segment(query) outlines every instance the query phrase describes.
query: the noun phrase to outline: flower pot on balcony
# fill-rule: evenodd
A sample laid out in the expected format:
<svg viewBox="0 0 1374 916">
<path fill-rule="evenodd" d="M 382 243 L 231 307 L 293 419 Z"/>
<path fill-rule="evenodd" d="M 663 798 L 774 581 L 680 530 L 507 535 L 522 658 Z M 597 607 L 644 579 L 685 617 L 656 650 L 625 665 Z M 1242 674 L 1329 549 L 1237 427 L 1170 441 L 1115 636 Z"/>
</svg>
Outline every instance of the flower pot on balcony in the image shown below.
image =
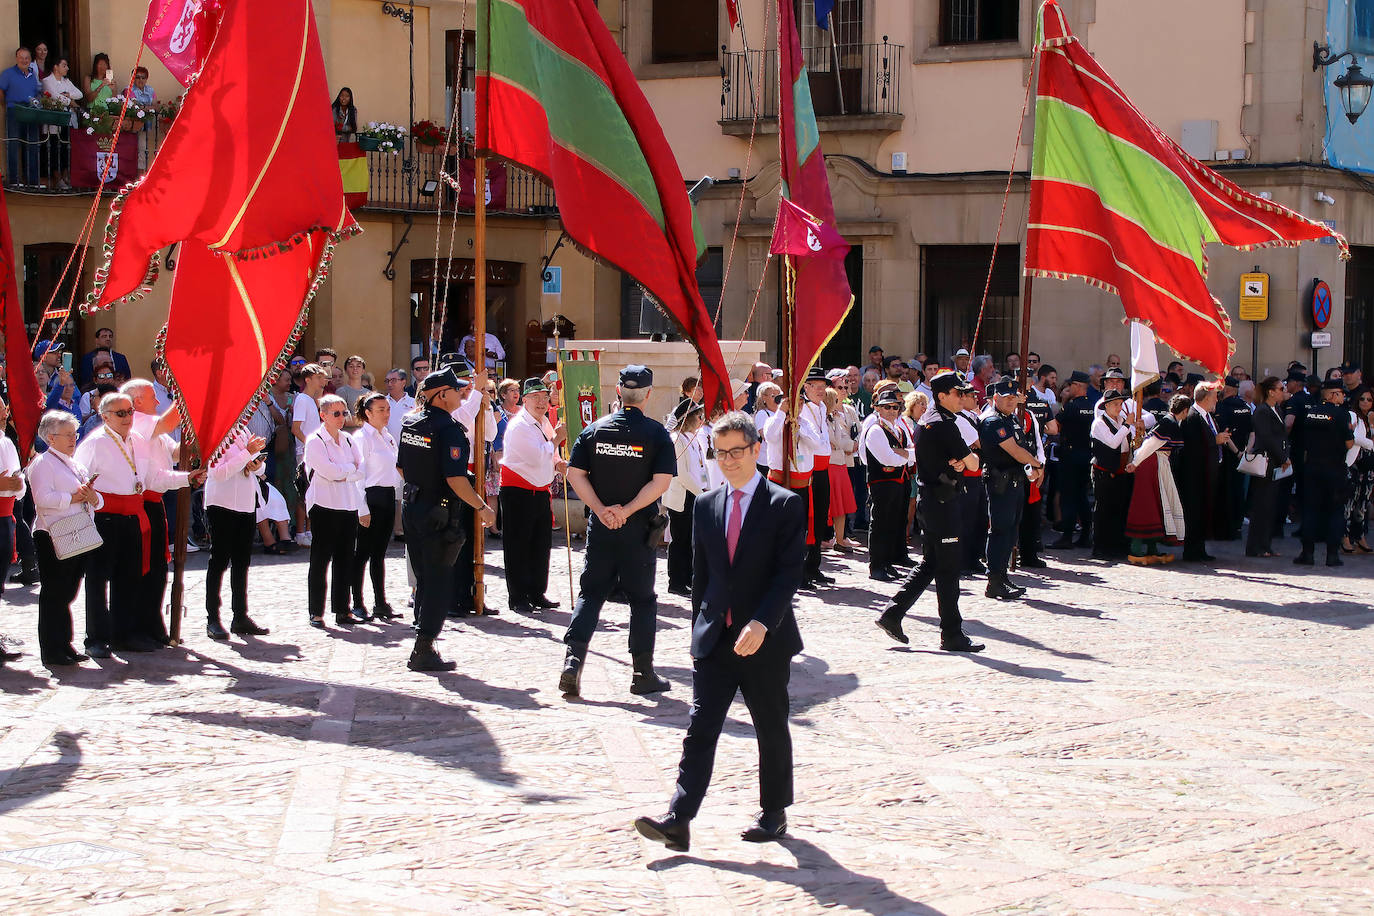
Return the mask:
<svg viewBox="0 0 1374 916">
<path fill-rule="evenodd" d="M 383 141 L 374 137 L 359 136 L 356 141 L 361 149 L 368 152 L 375 152 L 383 150 Z"/>
<path fill-rule="evenodd" d="M 30 123 L 60 126 L 67 126 L 70 122 L 72 112 L 65 110 L 54 110 L 38 108 L 30 106 L 15 106 L 12 110 L 16 116 L 16 120 L 22 123 Z"/>
</svg>

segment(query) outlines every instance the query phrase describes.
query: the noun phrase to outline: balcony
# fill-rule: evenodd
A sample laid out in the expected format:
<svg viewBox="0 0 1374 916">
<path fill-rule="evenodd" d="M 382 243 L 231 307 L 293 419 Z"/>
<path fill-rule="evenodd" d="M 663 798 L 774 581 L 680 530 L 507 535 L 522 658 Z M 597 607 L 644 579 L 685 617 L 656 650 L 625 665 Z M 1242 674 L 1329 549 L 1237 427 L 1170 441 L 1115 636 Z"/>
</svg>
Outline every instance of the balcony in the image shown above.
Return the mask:
<svg viewBox="0 0 1374 916">
<path fill-rule="evenodd" d="M 383 152 L 366 152 L 370 182 L 364 210 L 412 212 L 435 212 L 441 205 L 452 213 L 457 193 L 441 172 L 456 177 L 460 170 L 460 156 L 417 145 L 411 157 Z M 6 175 L 6 188 L 40 196 L 84 195 L 93 193 L 99 181 L 98 172 L 105 160 L 96 157 L 93 140 L 77 137 L 77 160 L 73 161 L 72 131 L 66 128 L 51 134 L 34 133 L 33 141 L 21 136 L 4 142 L 19 145 L 20 169 L 15 180 Z M 557 207 L 553 189 L 533 172 L 513 166 L 492 164 L 493 194 L 488 213 L 535 217 L 557 216 Z M 148 122 L 145 130 L 122 133 L 116 174 L 112 172 L 107 190 L 119 187 L 143 174 L 151 163 L 170 125 Z M 471 149 L 465 147 L 460 153 L 471 169 Z M 31 178 L 26 168 L 36 161 L 37 175 Z M 458 211 L 470 213 L 474 207 L 459 202 Z M 434 193 L 423 193 L 427 182 L 433 182 Z"/>
<path fill-rule="evenodd" d="M 902 46 L 888 42 L 885 36 L 883 42 L 803 48 L 803 56 L 819 130 L 823 131 L 865 131 L 896 132 L 903 122 L 901 103 Z M 726 136 L 749 136 L 754 116 L 754 98 L 749 85 L 761 86 L 760 133 L 775 133 L 778 114 L 778 62 L 776 49 L 741 52 L 722 51 L 721 61 L 722 94 L 720 127 Z"/>
</svg>

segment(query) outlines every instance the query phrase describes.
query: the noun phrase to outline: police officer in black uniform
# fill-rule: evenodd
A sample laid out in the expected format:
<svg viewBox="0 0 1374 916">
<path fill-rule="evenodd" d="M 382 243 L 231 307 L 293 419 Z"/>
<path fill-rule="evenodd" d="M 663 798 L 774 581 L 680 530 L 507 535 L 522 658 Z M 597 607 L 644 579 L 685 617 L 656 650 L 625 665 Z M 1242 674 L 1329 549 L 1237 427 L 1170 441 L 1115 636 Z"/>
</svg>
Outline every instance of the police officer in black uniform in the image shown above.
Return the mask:
<svg viewBox="0 0 1374 916">
<path fill-rule="evenodd" d="M 433 647 L 453 600 L 453 568 L 465 537 L 465 515 L 477 510 L 484 525 L 494 524 L 495 514 L 474 490 L 467 472 L 470 445 L 462 428 L 450 414 L 459 405 L 459 388 L 465 384 L 449 369 L 428 375 L 420 384 L 418 395 L 421 403 L 404 420 L 398 445 L 397 466 L 404 477 L 402 520 L 416 580 L 415 603 L 417 638 L 407 666 L 414 671 L 452 671 L 456 663 L 443 660 Z"/>
<path fill-rule="evenodd" d="M 1304 367 L 1291 367 L 1286 377 L 1288 397 L 1283 406 L 1285 428 L 1290 438 L 1289 447 L 1293 473 L 1279 482 L 1277 501 L 1277 517 L 1275 523 L 1275 536 L 1283 537 L 1290 509 L 1294 499 L 1301 507 L 1304 494 L 1304 473 L 1305 455 L 1302 420 L 1314 399 L 1305 387 L 1309 378 Z M 1299 530 L 1294 536 L 1301 536 L 1301 516 L 1296 513 L 1299 519 Z"/>
<path fill-rule="evenodd" d="M 1226 376 L 1223 383 L 1222 397 L 1214 413 L 1214 419 L 1219 431 L 1228 431 L 1232 433 L 1230 446 L 1222 447 L 1221 478 L 1226 482 L 1222 491 L 1214 496 L 1214 500 L 1225 494 L 1226 504 L 1215 502 L 1213 538 L 1219 540 L 1235 540 L 1240 538 L 1245 515 L 1247 477 L 1238 472 L 1240 454 L 1247 446 L 1253 430 L 1253 417 L 1251 406 L 1238 392 L 1240 381 L 1232 376 Z"/>
<path fill-rule="evenodd" d="M 986 647 L 969 639 L 963 632 L 958 603 L 961 559 L 960 538 L 960 496 L 965 470 L 977 468 L 978 460 L 966 444 L 953 419 L 961 406 L 960 377 L 950 369 L 935 375 L 929 383 L 937 405 L 920 421 L 921 433 L 916 455 L 916 471 L 918 479 L 918 513 L 923 534 L 923 557 L 920 565 L 911 571 L 876 623 L 890 637 L 903 644 L 910 642 L 900 626 L 908 610 L 933 581 L 936 585 L 941 631 L 941 648 L 947 651 L 978 652 Z"/>
<path fill-rule="evenodd" d="M 1036 393 L 1035 387 L 1029 387 L 1021 394 L 1021 405 L 1030 422 L 1026 433 L 1028 440 L 1027 450 L 1035 454 L 1042 467 L 1036 481 L 1038 490 L 1032 502 L 1032 487 L 1026 487 L 1027 500 L 1023 510 L 1019 534 L 1019 563 L 1022 568 L 1045 568 L 1049 565 L 1041 558 L 1044 496 L 1047 491 L 1046 470 L 1043 465 L 1045 435 L 1057 435 L 1059 430 L 1058 423 L 1054 420 L 1051 405 Z"/>
<path fill-rule="evenodd" d="M 1027 466 L 1033 470 L 1042 468 L 1024 431 L 1023 421 L 1015 413 L 1018 404 L 1019 388 L 1016 382 L 1009 378 L 999 381 L 991 390 L 991 404 L 982 412 L 979 429 L 990 524 L 987 545 L 988 582 L 985 595 L 1000 600 L 1014 600 L 1025 595 L 1025 588 L 1014 585 L 1008 578 L 1008 568 L 1013 547 L 1017 541 L 1028 488 Z"/>
<path fill-rule="evenodd" d="M 1345 462 L 1346 453 L 1355 441 L 1348 408 L 1342 406 L 1344 392 L 1341 380 L 1334 377 L 1321 385 L 1321 402 L 1308 406 L 1300 422 L 1304 454 L 1305 493 L 1302 499 L 1301 553 L 1293 562 L 1302 565 L 1314 565 L 1314 543 L 1320 539 L 1326 542 L 1326 566 L 1341 566 L 1340 546 L 1345 530 L 1345 506 L 1349 485 Z"/>
<path fill-rule="evenodd" d="M 641 407 L 651 392 L 653 373 L 644 365 L 628 365 L 620 372 L 618 392 L 622 409 L 586 427 L 573 445 L 567 476 L 568 482 L 591 511 L 579 591 L 564 639 L 567 649 L 559 686 L 564 695 L 579 696 L 582 667 L 605 600 L 618 581 L 630 603 L 629 647 L 633 663 L 632 694 L 647 694 L 669 689 L 669 682 L 657 676 L 653 667 L 657 606 L 654 585 L 657 539 L 662 526 L 658 522 L 658 498 L 666 491 L 677 470 L 675 450 L 669 434 L 661 424 L 643 415 Z"/>
<path fill-rule="evenodd" d="M 1091 531 L 1090 476 L 1092 455 L 1090 431 L 1094 415 L 1094 399 L 1089 396 L 1087 374 L 1076 369 L 1070 376 L 1069 394 L 1058 417 L 1060 425 L 1059 466 L 1061 505 L 1061 536 L 1049 546 L 1054 549 L 1089 546 Z M 1081 526 L 1079 538 L 1074 540 L 1075 522 Z"/>
</svg>

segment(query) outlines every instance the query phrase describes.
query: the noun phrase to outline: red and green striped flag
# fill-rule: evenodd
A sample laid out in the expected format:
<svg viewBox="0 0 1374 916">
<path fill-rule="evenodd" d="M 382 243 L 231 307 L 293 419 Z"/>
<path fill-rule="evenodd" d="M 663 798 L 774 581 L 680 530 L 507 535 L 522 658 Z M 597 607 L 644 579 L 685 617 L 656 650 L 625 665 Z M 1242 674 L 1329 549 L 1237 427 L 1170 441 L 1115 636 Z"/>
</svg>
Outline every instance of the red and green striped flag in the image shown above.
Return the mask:
<svg viewBox="0 0 1374 916">
<path fill-rule="evenodd" d="M 1143 322 L 1178 353 L 1223 376 L 1235 347 L 1226 310 L 1207 288 L 1205 243 L 1216 242 L 1242 249 L 1289 245 L 1330 236 L 1340 244 L 1342 258 L 1349 257 L 1345 239 L 1328 227 L 1246 191 L 1201 164 L 1147 119 L 1071 32 L 1056 0 L 1048 0 L 1041 6 L 1038 79 L 1025 271 L 1033 277 L 1079 278 L 1118 295 L 1128 318 Z"/>
<path fill-rule="evenodd" d="M 478 151 L 516 163 L 543 175 L 554 187 L 565 232 L 582 250 L 632 276 L 698 349 L 706 404 L 730 404 L 731 386 L 713 324 L 700 293 L 694 273 L 702 250 L 682 174 L 653 111 L 591 0 L 484 0 L 479 4 L 476 143 Z"/>
</svg>

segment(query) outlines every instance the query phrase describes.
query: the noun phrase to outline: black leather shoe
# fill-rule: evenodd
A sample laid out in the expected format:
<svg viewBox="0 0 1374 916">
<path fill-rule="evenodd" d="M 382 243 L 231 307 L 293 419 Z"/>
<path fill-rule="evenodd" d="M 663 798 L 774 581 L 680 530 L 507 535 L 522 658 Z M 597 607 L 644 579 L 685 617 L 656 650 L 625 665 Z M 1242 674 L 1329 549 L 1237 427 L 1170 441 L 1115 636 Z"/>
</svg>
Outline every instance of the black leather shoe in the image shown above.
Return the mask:
<svg viewBox="0 0 1374 916">
<path fill-rule="evenodd" d="M 690 836 L 689 821 L 677 819 L 674 815 L 669 814 L 660 820 L 644 817 L 637 818 L 634 823 L 636 830 L 643 836 L 653 841 L 661 843 L 670 850 L 681 852 L 690 851 Z"/>
<path fill-rule="evenodd" d="M 780 840 L 787 833 L 787 823 L 785 809 L 773 812 L 761 812 L 756 816 L 754 824 L 741 833 L 741 837 L 744 841 L 758 843 Z"/>
<path fill-rule="evenodd" d="M 988 571 L 986 566 L 980 562 L 975 563 L 963 569 L 961 574 L 968 575 L 981 576 L 986 575 Z"/>
<path fill-rule="evenodd" d="M 108 644 L 101 642 L 87 642 L 85 645 L 85 650 L 88 657 L 95 659 L 107 659 L 111 658 L 111 650 Z"/>
<path fill-rule="evenodd" d="M 229 633 L 223 626 L 217 614 L 207 620 L 206 633 L 211 640 L 222 641 L 229 639 Z"/>
<path fill-rule="evenodd" d="M 118 647 L 121 651 L 137 653 L 146 653 L 155 651 L 160 648 L 162 648 L 161 644 L 150 638 L 142 636 L 135 636 L 119 643 Z"/>
<path fill-rule="evenodd" d="M 270 634 L 270 629 L 258 625 L 246 614 L 234 615 L 231 621 L 230 631 L 234 634 L 241 635 L 261 636 Z"/>
<path fill-rule="evenodd" d="M 1314 558 L 1312 554 L 1308 552 L 1302 552 L 1293 561 L 1295 565 L 1303 565 L 1310 566 L 1314 565 Z"/>
<path fill-rule="evenodd" d="M 535 611 L 534 606 L 527 601 L 522 600 L 514 602 L 509 605 L 510 609 L 513 613 L 524 615 L 532 615 Z"/>
<path fill-rule="evenodd" d="M 561 607 L 560 602 L 548 600 L 545 596 L 541 595 L 529 600 L 529 604 L 538 609 L 555 609 Z"/>
<path fill-rule="evenodd" d="M 683 597 L 691 597 L 691 590 L 689 586 L 670 585 L 668 588 L 669 593 Z"/>
<path fill-rule="evenodd" d="M 351 613 L 334 614 L 336 625 L 343 627 L 350 627 L 354 625 L 358 622 Z"/>
<path fill-rule="evenodd" d="M 1035 556 L 1023 556 L 1020 560 L 1020 566 L 1023 568 L 1030 568 L 1039 569 L 1048 568 L 1048 564 L 1043 560 Z"/>
<path fill-rule="evenodd" d="M 893 640 L 901 644 L 909 644 L 909 639 L 905 634 L 901 625 L 901 617 L 885 613 L 875 620 L 876 625 Z"/>
<path fill-rule="evenodd" d="M 942 640 L 941 647 L 942 651 L 969 653 L 977 653 L 982 651 L 986 648 L 985 644 L 978 643 L 966 638 L 963 642 L 957 643 L 948 643 Z"/>
<path fill-rule="evenodd" d="M 70 646 L 65 649 L 65 655 L 69 664 L 77 664 L 89 660 L 90 656 L 77 651 Z"/>
<path fill-rule="evenodd" d="M 314 628 L 321 630 L 326 629 L 323 617 L 312 617 L 309 618 L 309 625 Z"/>
<path fill-rule="evenodd" d="M 378 602 L 374 604 L 372 619 L 384 621 L 399 619 L 400 615 L 395 612 L 386 602 Z"/>
<path fill-rule="evenodd" d="M 999 600 L 1007 601 L 1019 599 L 1025 594 L 1025 589 L 1014 585 L 1002 578 L 990 579 L 985 591 L 985 596 Z"/>
<path fill-rule="evenodd" d="M 915 566 L 917 562 L 915 558 L 905 554 L 903 554 L 892 561 L 891 565 L 908 567 Z"/>
<path fill-rule="evenodd" d="M 880 568 L 870 572 L 869 578 L 877 581 L 888 582 L 894 581 L 898 578 L 895 573 L 885 568 Z"/>
<path fill-rule="evenodd" d="M 351 609 L 350 614 L 353 618 L 355 622 L 361 623 L 370 619 L 366 609 L 359 603 Z"/>
<path fill-rule="evenodd" d="M 826 585 L 831 585 L 835 584 L 837 580 L 818 571 L 812 574 L 812 578 L 817 582 Z"/>
<path fill-rule="evenodd" d="M 457 619 L 471 616 L 474 611 L 474 607 L 470 605 L 465 606 L 459 606 L 454 608 L 447 612 L 447 617 L 451 619 Z"/>
</svg>

